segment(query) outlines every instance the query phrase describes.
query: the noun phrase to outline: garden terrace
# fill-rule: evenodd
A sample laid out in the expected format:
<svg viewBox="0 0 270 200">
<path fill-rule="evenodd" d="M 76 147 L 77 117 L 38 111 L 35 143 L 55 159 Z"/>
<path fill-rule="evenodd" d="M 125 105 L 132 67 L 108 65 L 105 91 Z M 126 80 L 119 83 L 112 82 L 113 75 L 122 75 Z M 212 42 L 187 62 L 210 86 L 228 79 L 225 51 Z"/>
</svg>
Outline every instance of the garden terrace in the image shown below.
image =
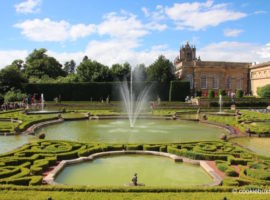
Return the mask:
<svg viewBox="0 0 270 200">
<path fill-rule="evenodd" d="M 122 144 L 116 145 L 94 144 L 60 141 L 41 141 L 43 140 L 27 144 L 18 149 L 8 153 L 0 155 L 0 184 L 25 185 L 42 185 L 42 175 L 53 166 L 55 166 L 59 161 L 72 159 L 80 157 L 84 157 L 100 152 L 126 150 L 143 150 L 167 152 L 173 154 L 197 160 L 209 160 L 216 161 L 217 166 L 220 170 L 224 170 L 228 178 L 224 179 L 223 185 L 269 185 L 270 183 L 269 179 L 270 161 L 263 157 L 258 156 L 230 143 L 222 142 L 198 142 L 161 145 L 157 144 L 139 145 L 125 145 Z"/>
</svg>

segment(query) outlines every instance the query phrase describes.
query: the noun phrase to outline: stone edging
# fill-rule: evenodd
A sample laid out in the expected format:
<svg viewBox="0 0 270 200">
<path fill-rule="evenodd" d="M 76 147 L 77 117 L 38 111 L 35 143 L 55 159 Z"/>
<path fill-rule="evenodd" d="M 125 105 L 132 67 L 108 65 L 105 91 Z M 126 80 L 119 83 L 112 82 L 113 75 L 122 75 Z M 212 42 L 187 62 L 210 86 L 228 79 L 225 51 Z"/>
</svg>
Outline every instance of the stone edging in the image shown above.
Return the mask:
<svg viewBox="0 0 270 200">
<path fill-rule="evenodd" d="M 23 132 L 21 133 L 26 134 L 34 134 L 35 130 L 42 127 L 53 124 L 60 123 L 64 121 L 64 119 L 60 118 L 59 119 L 46 121 L 38 123 L 33 125 L 28 128 Z"/>
<path fill-rule="evenodd" d="M 97 158 L 105 156 L 109 156 L 127 154 L 135 154 L 150 155 L 161 156 L 166 157 L 172 159 L 176 162 L 183 162 L 201 166 L 213 179 L 212 183 L 205 185 L 208 186 L 216 186 L 221 184 L 222 180 L 222 179 L 215 171 L 212 167 L 208 165 L 206 161 L 200 160 L 193 160 L 185 157 L 179 156 L 172 154 L 163 152 L 149 151 L 139 151 L 141 150 L 127 151 L 123 150 L 121 151 L 112 151 L 97 153 L 91 155 L 87 157 L 81 157 L 76 159 L 70 160 L 63 160 L 50 172 L 43 178 L 43 181 L 51 185 L 62 185 L 54 181 L 56 177 L 62 170 L 63 170 L 65 166 L 69 165 L 83 162 L 87 161 L 91 161 Z"/>
</svg>

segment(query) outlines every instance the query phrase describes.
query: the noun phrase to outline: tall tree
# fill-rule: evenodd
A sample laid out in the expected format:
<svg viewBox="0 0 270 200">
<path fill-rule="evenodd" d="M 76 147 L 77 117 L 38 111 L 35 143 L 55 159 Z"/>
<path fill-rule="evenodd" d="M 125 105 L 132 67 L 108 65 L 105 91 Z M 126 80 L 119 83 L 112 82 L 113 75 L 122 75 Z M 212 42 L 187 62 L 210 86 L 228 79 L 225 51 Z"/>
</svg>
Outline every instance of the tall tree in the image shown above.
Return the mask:
<svg viewBox="0 0 270 200">
<path fill-rule="evenodd" d="M 27 80 L 23 73 L 17 68 L 19 67 L 14 64 L 10 64 L 12 65 L 7 66 L 0 71 L 0 86 L 1 92 L 5 92 L 11 89 L 12 88 L 20 89 L 22 88 L 22 84 L 27 82 Z"/>
<path fill-rule="evenodd" d="M 155 62 L 148 67 L 147 72 L 147 80 L 149 81 L 168 82 L 175 79 L 174 70 L 174 68 L 172 62 L 171 62 L 162 55 L 158 57 L 158 58 Z"/>
<path fill-rule="evenodd" d="M 64 66 L 64 70 L 67 74 L 74 73 L 75 72 L 76 64 L 74 60 L 70 60 L 70 61 L 65 62 Z"/>
<path fill-rule="evenodd" d="M 59 76 L 65 76 L 66 74 L 64 70 L 62 69 L 62 65 L 53 57 L 49 56 L 46 54 L 47 50 L 43 48 L 39 49 L 35 49 L 31 54 L 30 53 L 26 59 L 25 72 L 28 77 L 33 76 L 35 76 L 41 78 L 42 76 L 47 75 L 52 78 L 55 78 Z"/>
<path fill-rule="evenodd" d="M 96 61 L 93 61 L 89 59 L 83 59 L 83 60 L 77 68 L 77 75 L 80 81 L 85 82 L 95 82 L 110 81 L 111 79 L 110 71 L 108 67 Z"/>
<path fill-rule="evenodd" d="M 112 65 L 111 71 L 113 79 L 115 80 L 122 81 L 125 79 L 130 80 L 130 77 L 131 67 L 129 63 L 124 63 L 123 65 L 119 64 L 116 64 Z"/>
</svg>

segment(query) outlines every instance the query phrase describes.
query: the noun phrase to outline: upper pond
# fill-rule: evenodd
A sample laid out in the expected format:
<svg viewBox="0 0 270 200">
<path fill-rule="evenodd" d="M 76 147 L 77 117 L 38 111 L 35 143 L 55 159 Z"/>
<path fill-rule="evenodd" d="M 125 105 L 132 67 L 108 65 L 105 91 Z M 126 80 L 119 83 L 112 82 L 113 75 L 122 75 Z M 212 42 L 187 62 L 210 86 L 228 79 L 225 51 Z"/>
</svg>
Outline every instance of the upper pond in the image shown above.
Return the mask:
<svg viewBox="0 0 270 200">
<path fill-rule="evenodd" d="M 130 143 L 138 143 L 142 144 L 147 143 L 174 143 L 194 141 L 201 141 L 214 140 L 218 139 L 222 133 L 226 133 L 225 129 L 210 126 L 196 122 L 185 121 L 161 120 L 137 120 L 136 124 L 134 128 L 130 128 L 128 120 L 85 120 L 81 121 L 74 121 L 51 125 L 38 130 L 37 133 L 46 133 L 46 139 L 55 140 L 66 140 L 83 142 L 104 143 L 121 143 L 125 144 Z"/>
<path fill-rule="evenodd" d="M 183 186 L 194 185 L 209 184 L 214 180 L 199 166 L 183 163 L 175 163 L 174 161 L 164 157 L 145 155 L 122 155 L 120 156 L 104 157 L 96 159 L 92 161 L 66 166 L 56 178 L 56 182 L 69 185 L 80 185 L 103 186 L 123 186 L 131 182 L 134 173 L 138 173 L 138 183 L 142 183 L 148 186 Z"/>
<path fill-rule="evenodd" d="M 266 138 L 250 137 L 243 137 L 239 138 L 235 138 L 231 140 L 231 141 L 236 143 L 260 155 L 266 156 L 269 157 L 270 155 L 270 138 Z"/>
</svg>

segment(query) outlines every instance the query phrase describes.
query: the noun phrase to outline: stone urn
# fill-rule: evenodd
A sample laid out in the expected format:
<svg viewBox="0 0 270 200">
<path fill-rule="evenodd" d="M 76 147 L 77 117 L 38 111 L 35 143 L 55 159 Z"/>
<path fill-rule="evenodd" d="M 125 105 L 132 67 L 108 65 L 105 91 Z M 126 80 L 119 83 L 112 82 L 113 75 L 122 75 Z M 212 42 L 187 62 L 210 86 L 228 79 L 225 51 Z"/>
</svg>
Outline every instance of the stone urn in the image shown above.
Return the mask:
<svg viewBox="0 0 270 200">
<path fill-rule="evenodd" d="M 222 134 L 220 137 L 221 140 L 226 141 L 227 139 L 227 135 L 226 134 Z"/>
<path fill-rule="evenodd" d="M 202 118 L 203 120 L 207 120 L 208 119 L 205 113 L 204 115 L 203 113 Z"/>
<path fill-rule="evenodd" d="M 39 134 L 38 138 L 41 139 L 45 139 L 45 135 L 46 134 L 42 133 L 40 134 Z"/>
</svg>

